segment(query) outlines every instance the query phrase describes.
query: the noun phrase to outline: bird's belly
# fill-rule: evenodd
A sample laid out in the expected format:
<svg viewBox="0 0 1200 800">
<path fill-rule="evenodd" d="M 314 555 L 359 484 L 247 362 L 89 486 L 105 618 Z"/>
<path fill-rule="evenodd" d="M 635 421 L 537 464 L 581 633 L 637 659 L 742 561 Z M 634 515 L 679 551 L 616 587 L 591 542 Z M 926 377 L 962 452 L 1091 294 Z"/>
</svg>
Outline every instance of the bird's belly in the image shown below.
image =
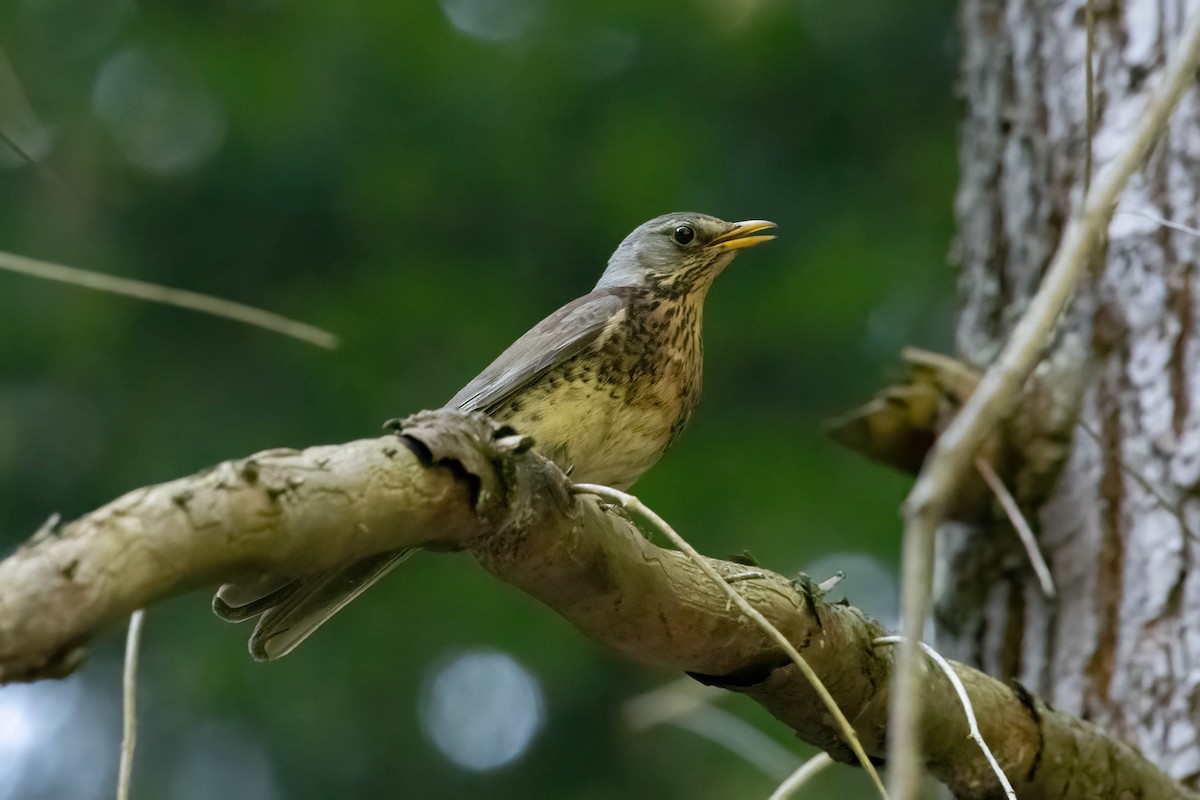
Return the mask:
<svg viewBox="0 0 1200 800">
<path fill-rule="evenodd" d="M 519 409 L 498 415 L 518 431 L 534 438 L 534 449 L 569 472 L 574 482 L 598 483 L 621 489 L 627 488 L 659 460 L 670 441 L 677 417 L 659 402 L 629 403 L 623 395 L 614 397 L 608 386 L 592 384 L 560 385 L 554 390 L 552 403 L 548 398 L 525 397 Z"/>
</svg>

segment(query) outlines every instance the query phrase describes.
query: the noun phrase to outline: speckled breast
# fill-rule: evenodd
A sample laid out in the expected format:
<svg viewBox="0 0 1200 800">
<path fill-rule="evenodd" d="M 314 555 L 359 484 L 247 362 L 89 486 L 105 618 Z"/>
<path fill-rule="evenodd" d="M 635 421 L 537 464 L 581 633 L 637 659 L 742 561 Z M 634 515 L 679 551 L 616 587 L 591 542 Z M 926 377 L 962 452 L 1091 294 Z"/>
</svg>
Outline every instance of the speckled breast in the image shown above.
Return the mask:
<svg viewBox="0 0 1200 800">
<path fill-rule="evenodd" d="M 599 483 L 623 489 L 631 485 L 656 463 L 682 430 L 698 403 L 702 379 L 702 351 L 701 328 L 702 298 L 661 299 L 633 297 L 622 317 L 580 354 L 542 376 L 514 398 L 496 409 L 493 415 L 534 438 L 536 449 L 571 474 L 573 481 Z"/>
</svg>

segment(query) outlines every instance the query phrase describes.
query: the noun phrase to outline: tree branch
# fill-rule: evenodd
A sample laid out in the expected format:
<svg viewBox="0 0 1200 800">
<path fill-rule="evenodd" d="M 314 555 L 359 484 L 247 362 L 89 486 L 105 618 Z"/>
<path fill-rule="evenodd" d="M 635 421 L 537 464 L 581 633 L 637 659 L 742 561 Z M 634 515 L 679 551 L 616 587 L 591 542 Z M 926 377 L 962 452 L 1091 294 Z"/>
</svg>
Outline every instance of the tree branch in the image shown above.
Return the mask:
<svg viewBox="0 0 1200 800">
<path fill-rule="evenodd" d="M 397 437 L 303 450 L 269 450 L 181 479 L 133 491 L 56 531 L 50 525 L 0 565 L 0 682 L 66 675 L 78 665 L 81 644 L 100 628 L 171 594 L 268 572 L 298 575 L 318 571 L 361 557 L 450 532 L 466 539 L 484 530 L 468 499 L 469 486 L 444 468 L 426 469 Z"/>
<path fill-rule="evenodd" d="M 0 565 L 0 675 L 7 682 L 62 675 L 80 663 L 83 644 L 105 625 L 183 590 L 270 573 L 297 576 L 404 546 L 468 551 L 493 575 L 536 597 L 599 643 L 639 661 L 683 670 L 697 680 L 748 695 L 809 742 L 846 764 L 854 758 L 808 682 L 782 650 L 753 623 L 683 554 L 655 546 L 618 510 L 591 497 L 571 494 L 569 481 L 555 466 L 528 449 L 529 441 L 481 416 L 445 411 L 422 412 L 403 423 L 398 435 L 300 451 L 270 450 L 184 479 L 136 490 L 54 532 L 42 532 Z M 1022 800 L 1113 796 L 1136 791 L 1146 798 L 1193 798 L 1132 749 L 969 667 L 954 665 L 979 719 L 980 729 Z M 761 569 L 762 577 L 738 582 L 739 591 L 801 652 L 849 718 L 869 755 L 883 756 L 894 650 L 872 644 L 885 631 L 856 608 L 824 602 L 818 588 Z M 922 691 L 935 701 L 920 735 L 929 770 L 963 798 L 987 797 L 997 787 L 995 775 L 968 736 L 967 726 L 950 682 L 938 671 L 922 672 Z M 710 566 L 724 576 L 745 572 L 742 565 L 710 559 Z"/>
</svg>

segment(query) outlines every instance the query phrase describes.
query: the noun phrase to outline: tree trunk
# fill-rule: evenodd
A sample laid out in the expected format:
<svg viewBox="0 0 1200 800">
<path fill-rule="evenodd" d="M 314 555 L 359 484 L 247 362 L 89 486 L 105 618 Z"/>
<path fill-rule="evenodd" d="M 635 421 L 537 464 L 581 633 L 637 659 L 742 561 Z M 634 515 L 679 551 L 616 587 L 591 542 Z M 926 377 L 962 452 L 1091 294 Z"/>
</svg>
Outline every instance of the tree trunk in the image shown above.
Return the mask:
<svg viewBox="0 0 1200 800">
<path fill-rule="evenodd" d="M 938 637 L 941 650 L 998 676 L 1016 678 L 1055 707 L 1088 718 L 1136 747 L 1175 778 L 1200 786 L 1200 505 L 1192 495 L 1200 484 L 1200 410 L 1192 395 L 1200 385 L 1200 357 L 1195 273 L 1200 237 L 1169 228 L 1144 215 L 1200 228 L 1200 94 L 1194 86 L 1185 96 L 1167 131 L 1126 193 L 1110 227 L 1107 250 L 1064 321 L 1041 376 L 1059 392 L 1054 419 L 1078 420 L 1052 433 L 1069 436 L 1070 445 L 1056 483 L 1039 487 L 1016 482 L 1057 584 L 1058 599 L 1045 599 L 1009 526 L 1004 521 L 948 527 L 939 540 Z M 961 10 L 965 107 L 958 200 L 961 313 L 957 334 L 960 356 L 978 366 L 989 363 L 1040 281 L 1068 216 L 1082 197 L 1087 158 L 1086 3 L 1019 0 L 964 0 Z M 1200 4 L 1183 0 L 1095 0 L 1093 163 L 1099 168 L 1120 148 L 1189 13 L 1200 11 Z"/>
</svg>

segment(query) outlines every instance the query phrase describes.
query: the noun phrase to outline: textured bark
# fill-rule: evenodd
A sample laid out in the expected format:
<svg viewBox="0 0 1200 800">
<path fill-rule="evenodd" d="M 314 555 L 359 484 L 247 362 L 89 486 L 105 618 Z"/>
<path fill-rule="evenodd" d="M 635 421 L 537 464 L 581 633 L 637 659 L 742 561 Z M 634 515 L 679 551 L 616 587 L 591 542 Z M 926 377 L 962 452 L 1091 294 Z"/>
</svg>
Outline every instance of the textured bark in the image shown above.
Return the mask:
<svg viewBox="0 0 1200 800">
<path fill-rule="evenodd" d="M 1192 227 L 1200 226 L 1200 96 L 1190 89 L 1141 175 L 1133 180 L 1110 227 L 1107 252 L 1067 318 L 1041 374 L 1056 392 L 1036 419 L 1038 436 L 1058 439 L 1071 432 L 1069 456 L 1049 498 L 1040 502 L 1051 487 L 1017 479 L 1060 591 L 1056 603 L 1045 601 L 1014 538 L 1003 522 L 946 529 L 940 539 L 939 645 L 943 650 L 999 676 L 1017 678 L 1056 707 L 1080 715 L 1135 746 L 1174 777 L 1196 786 L 1200 778 L 1200 569 L 1196 568 L 1200 507 L 1191 497 L 1200 481 L 1200 412 L 1192 398 L 1200 376 L 1194 271 L 1200 251 L 1200 239 L 1127 212 L 1145 212 Z M 967 105 L 961 156 L 963 171 L 958 203 L 962 311 L 958 332 L 959 353 L 972 364 L 988 364 L 1032 294 L 1082 189 L 1086 139 L 1084 3 L 965 0 L 963 82 Z M 1176 0 L 1133 0 L 1120 4 L 1096 1 L 1094 161 L 1103 165 L 1121 144 L 1192 4 Z M 1067 425 L 1078 405 L 1079 425 Z"/>
</svg>

